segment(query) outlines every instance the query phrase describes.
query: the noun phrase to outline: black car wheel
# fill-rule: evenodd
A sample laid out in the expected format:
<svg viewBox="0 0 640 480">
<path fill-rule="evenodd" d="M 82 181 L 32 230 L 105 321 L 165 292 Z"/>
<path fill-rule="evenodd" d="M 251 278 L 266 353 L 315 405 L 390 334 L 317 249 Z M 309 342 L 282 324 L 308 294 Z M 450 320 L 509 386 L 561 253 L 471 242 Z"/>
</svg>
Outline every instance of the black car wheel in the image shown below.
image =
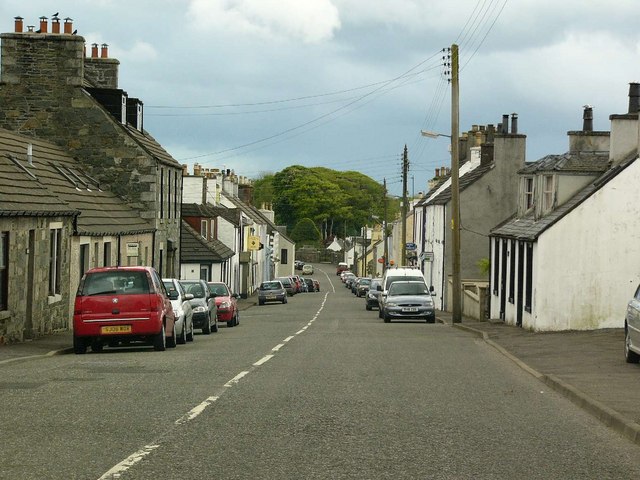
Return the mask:
<svg viewBox="0 0 640 480">
<path fill-rule="evenodd" d="M 211 333 L 211 325 L 210 318 L 208 315 L 207 318 L 205 320 L 204 327 L 203 325 L 202 332 L 203 334 L 207 335 Z"/>
<path fill-rule="evenodd" d="M 625 355 L 625 359 L 627 363 L 638 363 L 640 360 L 640 355 L 637 354 L 630 349 L 630 336 L 628 327 L 625 324 L 625 343 L 624 347 Z"/>
<path fill-rule="evenodd" d="M 218 326 L 217 315 L 214 319 L 214 322 L 212 328 L 211 326 L 211 331 L 215 333 L 216 332 L 218 332 Z"/>
<path fill-rule="evenodd" d="M 79 337 L 75 336 L 73 338 L 73 349 L 75 354 L 85 354 L 87 349 L 87 345 L 84 339 L 84 338 Z"/>
<path fill-rule="evenodd" d="M 154 336 L 153 341 L 153 347 L 155 351 L 164 351 L 166 348 L 166 335 L 164 323 L 163 324 L 160 332 Z"/>
</svg>

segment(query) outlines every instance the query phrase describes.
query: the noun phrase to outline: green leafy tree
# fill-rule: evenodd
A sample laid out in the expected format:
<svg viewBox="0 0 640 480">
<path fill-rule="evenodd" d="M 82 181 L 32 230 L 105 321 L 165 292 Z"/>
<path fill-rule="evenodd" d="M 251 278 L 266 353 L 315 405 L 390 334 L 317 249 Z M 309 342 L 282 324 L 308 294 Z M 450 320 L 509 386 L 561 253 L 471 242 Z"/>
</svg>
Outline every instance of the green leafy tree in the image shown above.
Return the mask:
<svg viewBox="0 0 640 480">
<path fill-rule="evenodd" d="M 291 237 L 296 243 L 310 245 L 318 245 L 321 240 L 321 235 L 319 230 L 313 220 L 309 218 L 304 218 L 299 222 L 298 222 L 291 232 Z"/>
</svg>

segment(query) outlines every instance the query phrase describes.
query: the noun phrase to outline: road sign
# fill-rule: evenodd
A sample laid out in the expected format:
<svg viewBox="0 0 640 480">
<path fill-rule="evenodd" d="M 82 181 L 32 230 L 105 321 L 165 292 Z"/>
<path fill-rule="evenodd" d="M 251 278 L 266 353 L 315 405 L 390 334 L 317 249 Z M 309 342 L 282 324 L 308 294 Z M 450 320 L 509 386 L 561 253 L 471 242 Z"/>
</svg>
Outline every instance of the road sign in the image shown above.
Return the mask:
<svg viewBox="0 0 640 480">
<path fill-rule="evenodd" d="M 432 262 L 434 258 L 434 253 L 432 252 L 422 252 L 419 256 L 420 261 L 423 261 Z"/>
<path fill-rule="evenodd" d="M 406 247 L 405 245 L 406 250 L 411 251 L 413 251 L 417 249 L 417 245 L 414 243 L 406 243 Z"/>
</svg>

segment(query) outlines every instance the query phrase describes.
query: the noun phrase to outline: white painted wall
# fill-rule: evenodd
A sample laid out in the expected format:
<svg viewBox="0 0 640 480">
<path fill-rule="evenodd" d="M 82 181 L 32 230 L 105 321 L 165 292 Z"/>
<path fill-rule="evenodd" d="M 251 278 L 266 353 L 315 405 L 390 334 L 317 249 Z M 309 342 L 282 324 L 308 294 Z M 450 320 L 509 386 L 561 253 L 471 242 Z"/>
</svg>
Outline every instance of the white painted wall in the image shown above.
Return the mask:
<svg viewBox="0 0 640 480">
<path fill-rule="evenodd" d="M 626 305 L 640 281 L 640 244 L 637 240 L 640 236 L 640 161 L 637 160 L 559 222 L 540 236 L 534 258 L 535 289 L 534 294 L 534 317 L 528 327 L 537 330 L 584 330 L 602 328 L 619 328 L 623 326 Z"/>
<path fill-rule="evenodd" d="M 429 252 L 433 252 L 433 262 L 424 262 L 424 267 L 423 272 L 428 285 L 434 287 L 435 294 L 434 299 L 437 309 L 442 310 L 445 308 L 446 288 L 444 287 L 445 275 L 444 227 L 445 205 L 431 205 L 426 207 L 425 227 L 424 231 L 425 239 L 425 251 Z"/>
</svg>

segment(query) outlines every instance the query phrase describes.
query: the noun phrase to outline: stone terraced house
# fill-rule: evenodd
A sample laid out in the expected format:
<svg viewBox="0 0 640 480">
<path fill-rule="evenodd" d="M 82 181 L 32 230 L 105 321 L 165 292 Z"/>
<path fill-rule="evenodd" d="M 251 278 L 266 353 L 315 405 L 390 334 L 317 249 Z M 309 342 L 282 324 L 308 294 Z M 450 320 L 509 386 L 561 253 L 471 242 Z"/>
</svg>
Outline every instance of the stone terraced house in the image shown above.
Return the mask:
<svg viewBox="0 0 640 480">
<path fill-rule="evenodd" d="M 125 201 L 129 207 L 140 212 L 140 216 L 155 229 L 146 264 L 154 266 L 163 277 L 175 276 L 179 273 L 180 210 L 182 190 L 182 167 L 143 127 L 143 102 L 130 96 L 118 84 L 119 60 L 108 58 L 108 47 L 103 43 L 99 53 L 97 44 L 92 45 L 89 57 L 85 53 L 85 38 L 74 34 L 71 19 L 66 19 L 61 33 L 58 18 L 50 25 L 44 16 L 40 22 L 40 32 L 24 31 L 23 20 L 17 16 L 14 32 L 1 34 L 0 93 L 0 127 L 57 144 L 80 163 L 84 172 Z"/>
</svg>

